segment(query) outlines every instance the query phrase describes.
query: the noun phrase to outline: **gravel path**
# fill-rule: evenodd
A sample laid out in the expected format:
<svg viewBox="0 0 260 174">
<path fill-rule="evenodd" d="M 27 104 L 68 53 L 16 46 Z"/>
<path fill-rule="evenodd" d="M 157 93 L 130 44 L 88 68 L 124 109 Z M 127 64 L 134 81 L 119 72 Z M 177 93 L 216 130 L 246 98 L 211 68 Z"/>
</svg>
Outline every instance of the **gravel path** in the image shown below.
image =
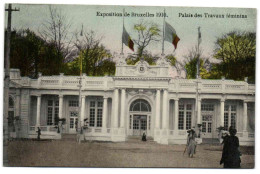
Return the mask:
<svg viewBox="0 0 260 174">
<path fill-rule="evenodd" d="M 183 167 L 200 168 L 221 168 L 224 166 L 218 165 L 221 157 L 221 146 L 213 145 L 197 145 L 197 152 L 194 158 L 188 158 L 188 156 L 183 154 L 185 146 L 183 145 L 163 145 L 152 142 L 128 142 L 122 143 L 100 142 L 85 142 L 80 144 L 80 145 L 73 141 L 59 141 L 13 141 L 9 143 L 8 150 L 9 166 L 53 166 L 72 167 L 167 167 L 174 168 L 178 167 L 185 168 Z M 242 162 L 242 168 L 254 168 L 254 147 L 240 147 L 243 154 L 241 158 Z"/>
</svg>

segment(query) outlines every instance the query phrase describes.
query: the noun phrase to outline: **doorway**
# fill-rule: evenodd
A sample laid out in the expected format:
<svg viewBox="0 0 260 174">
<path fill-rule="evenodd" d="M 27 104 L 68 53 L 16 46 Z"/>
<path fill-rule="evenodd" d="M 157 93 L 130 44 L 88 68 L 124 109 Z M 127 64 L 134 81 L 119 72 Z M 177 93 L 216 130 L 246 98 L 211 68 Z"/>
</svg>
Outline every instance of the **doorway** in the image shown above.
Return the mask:
<svg viewBox="0 0 260 174">
<path fill-rule="evenodd" d="M 206 115 L 202 115 L 202 138 L 212 138 L 212 126 L 213 114 L 204 114 Z"/>
<path fill-rule="evenodd" d="M 134 115 L 133 118 L 133 135 L 136 136 L 140 136 L 144 133 L 142 132 L 146 132 L 147 135 L 147 116 L 145 115 Z"/>
</svg>

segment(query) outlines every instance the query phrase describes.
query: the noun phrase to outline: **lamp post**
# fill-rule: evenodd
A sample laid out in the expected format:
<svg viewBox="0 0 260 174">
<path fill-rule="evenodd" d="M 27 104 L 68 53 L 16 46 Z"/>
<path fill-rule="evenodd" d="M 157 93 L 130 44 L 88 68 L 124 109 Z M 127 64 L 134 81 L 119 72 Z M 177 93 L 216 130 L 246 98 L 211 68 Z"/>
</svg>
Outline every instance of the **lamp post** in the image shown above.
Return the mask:
<svg viewBox="0 0 260 174">
<path fill-rule="evenodd" d="M 6 42 L 5 59 L 4 64 L 5 62 L 5 68 L 4 87 L 4 108 L 3 127 L 3 140 L 4 138 L 3 145 L 3 160 L 4 166 L 7 166 L 8 164 L 7 150 L 8 144 L 9 135 L 8 126 L 8 117 L 9 99 L 9 91 L 10 73 L 10 49 L 11 31 L 11 26 L 12 12 L 15 11 L 19 11 L 19 9 L 12 9 L 12 4 L 9 4 L 7 9 L 4 10 L 8 12 L 7 35 L 6 36 Z"/>
</svg>

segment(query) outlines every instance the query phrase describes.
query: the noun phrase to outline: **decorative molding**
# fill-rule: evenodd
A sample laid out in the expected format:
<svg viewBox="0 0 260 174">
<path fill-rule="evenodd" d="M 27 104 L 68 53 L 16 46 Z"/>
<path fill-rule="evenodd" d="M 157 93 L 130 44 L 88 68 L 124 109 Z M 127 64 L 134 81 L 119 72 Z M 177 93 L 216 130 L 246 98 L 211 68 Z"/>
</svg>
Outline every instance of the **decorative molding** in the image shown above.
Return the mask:
<svg viewBox="0 0 260 174">
<path fill-rule="evenodd" d="M 137 89 L 135 90 L 127 90 L 127 94 L 131 95 L 132 96 L 142 94 L 147 96 L 151 96 L 154 95 L 154 92 L 150 90 L 138 89 L 140 90 Z"/>
</svg>

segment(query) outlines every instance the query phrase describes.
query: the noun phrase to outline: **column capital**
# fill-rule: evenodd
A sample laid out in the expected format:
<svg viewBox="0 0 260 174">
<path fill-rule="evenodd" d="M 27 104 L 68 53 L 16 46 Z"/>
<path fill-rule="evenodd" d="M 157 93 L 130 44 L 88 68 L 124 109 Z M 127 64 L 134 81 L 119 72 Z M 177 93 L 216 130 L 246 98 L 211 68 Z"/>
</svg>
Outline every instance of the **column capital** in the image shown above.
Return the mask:
<svg viewBox="0 0 260 174">
<path fill-rule="evenodd" d="M 103 99 L 108 99 L 108 96 L 103 96 Z"/>
<path fill-rule="evenodd" d="M 59 98 L 63 98 L 65 96 L 63 94 L 59 94 Z"/>
<path fill-rule="evenodd" d="M 119 88 L 122 90 L 126 90 L 126 88 Z"/>
<path fill-rule="evenodd" d="M 37 97 L 41 97 L 43 95 L 39 94 L 34 95 Z"/>
<path fill-rule="evenodd" d="M 247 103 L 251 101 L 248 100 L 243 100 L 243 103 Z"/>
<path fill-rule="evenodd" d="M 225 100 L 226 99 L 222 98 L 221 97 L 220 102 L 225 102 Z"/>
<path fill-rule="evenodd" d="M 81 95 L 81 98 L 85 98 L 86 96 L 85 95 Z"/>
<path fill-rule="evenodd" d="M 179 98 L 174 98 L 174 101 L 179 101 Z"/>
</svg>

